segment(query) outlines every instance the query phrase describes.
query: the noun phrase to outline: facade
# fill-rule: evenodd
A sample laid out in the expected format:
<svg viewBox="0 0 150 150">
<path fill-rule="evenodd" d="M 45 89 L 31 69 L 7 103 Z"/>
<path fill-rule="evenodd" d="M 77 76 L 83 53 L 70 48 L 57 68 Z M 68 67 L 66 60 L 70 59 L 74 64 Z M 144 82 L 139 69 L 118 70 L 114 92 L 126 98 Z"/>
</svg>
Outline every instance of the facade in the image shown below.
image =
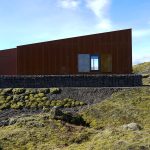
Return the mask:
<svg viewBox="0 0 150 150">
<path fill-rule="evenodd" d="M 90 35 L 70 38 L 39 43 L 32 44 L 28 45 L 18 46 L 17 48 L 13 49 L 0 51 L 0 75 L 60 75 L 83 74 L 132 74 L 132 32 L 130 28 L 125 30 L 116 31 L 110 32 Z"/>
</svg>

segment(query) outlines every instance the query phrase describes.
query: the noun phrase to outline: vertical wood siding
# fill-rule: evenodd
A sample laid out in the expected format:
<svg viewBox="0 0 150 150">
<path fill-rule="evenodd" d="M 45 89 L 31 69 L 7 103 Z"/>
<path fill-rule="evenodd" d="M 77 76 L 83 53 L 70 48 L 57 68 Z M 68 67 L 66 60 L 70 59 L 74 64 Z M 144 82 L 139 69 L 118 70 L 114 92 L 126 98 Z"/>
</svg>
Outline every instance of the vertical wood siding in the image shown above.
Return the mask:
<svg viewBox="0 0 150 150">
<path fill-rule="evenodd" d="M 46 75 L 78 74 L 78 54 L 99 54 L 102 58 L 103 62 L 101 64 L 102 70 L 97 72 L 92 72 L 88 74 L 95 74 L 93 73 L 101 74 L 105 73 L 120 74 L 127 74 L 131 73 L 132 69 L 132 49 L 131 28 L 126 30 L 116 31 L 112 32 L 97 34 L 71 38 L 40 43 L 27 45 L 23 46 L 18 46 L 17 49 L 17 74 L 22 75 Z M 111 67 L 107 63 L 112 61 L 112 72 L 107 72 Z M 107 56 L 111 57 L 107 59 L 104 58 Z"/>
<path fill-rule="evenodd" d="M 0 51 L 0 75 L 16 75 L 17 73 L 17 53 L 16 49 L 8 49 L 10 50 L 6 50 Z"/>
</svg>

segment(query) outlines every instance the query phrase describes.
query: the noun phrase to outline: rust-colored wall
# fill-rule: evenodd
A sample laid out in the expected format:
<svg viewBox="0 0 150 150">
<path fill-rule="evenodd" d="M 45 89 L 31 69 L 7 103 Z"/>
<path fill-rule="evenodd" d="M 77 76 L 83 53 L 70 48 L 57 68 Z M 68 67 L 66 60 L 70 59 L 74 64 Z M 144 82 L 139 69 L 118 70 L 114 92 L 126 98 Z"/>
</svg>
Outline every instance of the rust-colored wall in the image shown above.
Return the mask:
<svg viewBox="0 0 150 150">
<path fill-rule="evenodd" d="M 16 75 L 17 71 L 17 50 L 15 49 L 11 49 L 7 50 L 4 50 L 0 51 L 0 75 Z"/>
<path fill-rule="evenodd" d="M 102 70 L 104 72 L 97 72 L 100 73 L 105 73 L 105 69 L 104 69 L 103 65 L 107 63 L 104 62 L 105 61 L 104 57 L 107 55 L 111 55 L 112 57 L 112 71 L 111 73 L 121 74 L 126 73 L 131 73 L 132 65 L 132 47 L 131 34 L 131 30 L 121 30 L 123 31 L 118 31 L 106 33 L 92 35 L 80 37 L 71 38 L 67 39 L 53 41 L 42 43 L 40 43 L 17 47 L 18 53 L 18 62 L 17 60 L 18 68 L 18 74 L 31 74 L 29 75 L 36 74 L 78 74 L 78 65 L 77 58 L 78 54 L 86 53 L 93 54 L 100 54 L 102 58 Z"/>
<path fill-rule="evenodd" d="M 27 75 L 31 75 L 35 74 L 39 75 L 60 74 L 78 74 L 78 54 L 98 54 L 102 57 L 101 68 L 101 72 L 91 72 L 96 73 L 100 74 L 103 73 L 108 73 L 104 70 L 111 70 L 111 66 L 107 66 L 109 62 L 112 62 L 112 72 L 108 72 L 114 74 L 126 74 L 131 73 L 132 69 L 132 48 L 131 29 L 127 29 L 129 30 L 124 30 L 105 33 L 98 34 L 79 37 L 71 38 L 40 43 L 22 46 L 17 46 L 17 74 Z M 106 55 L 110 58 L 105 59 Z"/>
</svg>

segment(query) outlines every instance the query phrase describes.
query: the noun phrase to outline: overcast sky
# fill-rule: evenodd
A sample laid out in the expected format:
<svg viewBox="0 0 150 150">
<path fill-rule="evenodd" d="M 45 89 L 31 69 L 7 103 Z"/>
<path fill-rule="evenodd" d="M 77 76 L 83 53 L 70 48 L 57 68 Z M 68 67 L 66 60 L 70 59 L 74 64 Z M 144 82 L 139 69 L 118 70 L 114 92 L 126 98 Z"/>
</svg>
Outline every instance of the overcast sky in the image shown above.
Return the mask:
<svg viewBox="0 0 150 150">
<path fill-rule="evenodd" d="M 150 0 L 0 0 L 0 49 L 6 49 L 15 47 L 19 45 L 32 43 L 46 41 L 63 38 L 82 35 L 97 33 L 108 31 L 124 29 L 129 28 L 133 28 L 133 65 L 141 62 L 150 61 Z"/>
</svg>

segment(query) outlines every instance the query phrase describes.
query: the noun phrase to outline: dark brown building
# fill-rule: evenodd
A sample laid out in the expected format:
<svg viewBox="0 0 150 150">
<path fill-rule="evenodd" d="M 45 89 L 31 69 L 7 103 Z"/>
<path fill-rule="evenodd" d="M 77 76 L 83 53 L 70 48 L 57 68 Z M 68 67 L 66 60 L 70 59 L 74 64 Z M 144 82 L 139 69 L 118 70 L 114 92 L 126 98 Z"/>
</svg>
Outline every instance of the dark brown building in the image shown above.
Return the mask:
<svg viewBox="0 0 150 150">
<path fill-rule="evenodd" d="M 0 51 L 0 75 L 52 75 L 75 74 L 130 74 L 132 71 L 132 36 L 131 29 L 126 29 L 128 30 L 123 30 L 104 33 L 90 35 L 70 38 L 39 43 L 27 45 L 19 46 L 17 48 L 13 49 Z"/>
</svg>

